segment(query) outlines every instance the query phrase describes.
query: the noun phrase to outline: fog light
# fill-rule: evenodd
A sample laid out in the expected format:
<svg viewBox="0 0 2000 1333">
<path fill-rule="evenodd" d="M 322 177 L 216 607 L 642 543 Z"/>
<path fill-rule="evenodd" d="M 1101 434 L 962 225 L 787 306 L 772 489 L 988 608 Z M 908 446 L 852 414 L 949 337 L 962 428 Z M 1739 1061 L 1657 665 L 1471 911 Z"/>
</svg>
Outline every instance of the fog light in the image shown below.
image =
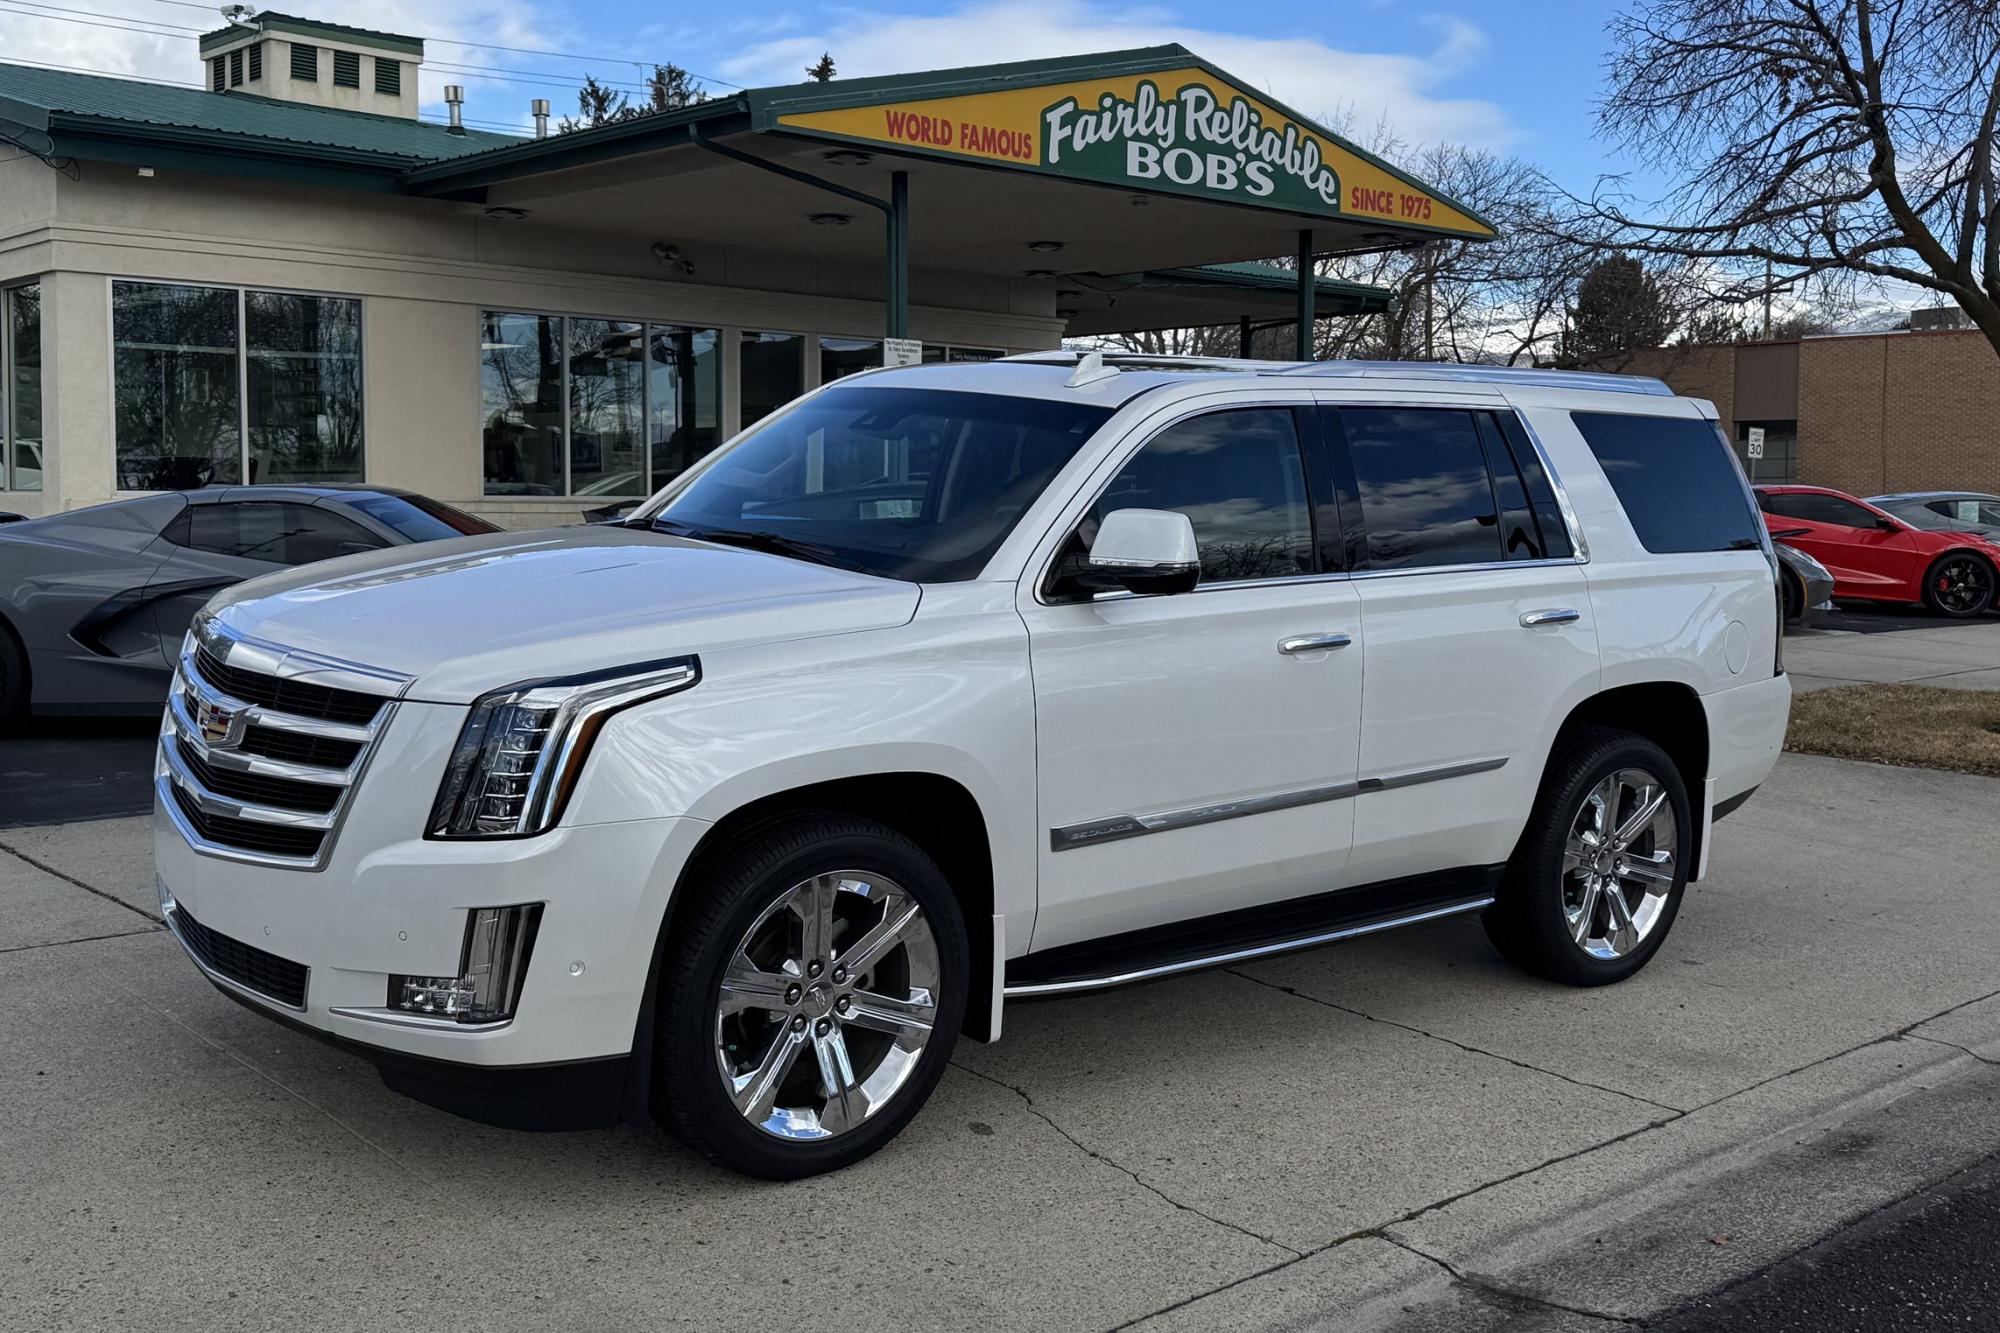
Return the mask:
<svg viewBox="0 0 2000 1333">
<path fill-rule="evenodd" d="M 488 1023 L 510 1020 L 516 1011 L 543 905 L 531 904 L 507 907 L 474 909 L 469 915 L 459 974 L 443 977 L 392 975 L 389 979 L 389 1005 L 400 1010 L 452 1019 L 463 1023 Z"/>
</svg>

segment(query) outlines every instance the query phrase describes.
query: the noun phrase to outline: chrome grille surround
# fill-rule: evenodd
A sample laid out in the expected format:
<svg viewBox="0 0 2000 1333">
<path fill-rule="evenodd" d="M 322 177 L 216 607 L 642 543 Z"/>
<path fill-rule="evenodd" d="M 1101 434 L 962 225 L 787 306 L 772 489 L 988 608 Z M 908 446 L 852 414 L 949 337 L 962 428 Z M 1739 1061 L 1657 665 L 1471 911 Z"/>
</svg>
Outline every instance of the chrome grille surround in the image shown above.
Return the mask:
<svg viewBox="0 0 2000 1333">
<path fill-rule="evenodd" d="M 224 859 L 303 871 L 322 870 L 361 776 L 411 679 L 406 675 L 257 641 L 203 616 L 185 640 L 168 697 L 156 759 L 156 790 L 159 806 L 195 852 Z M 366 723 L 329 721 L 238 699 L 202 675 L 200 660 L 206 657 L 238 673 L 272 678 L 276 682 L 375 698 L 380 702 Z M 205 785 L 182 756 L 182 745 L 210 769 L 308 788 L 332 788 L 337 793 L 324 813 L 244 800 L 219 793 Z M 336 767 L 273 758 L 242 748 L 245 738 L 259 731 L 346 742 L 358 747 L 351 763 Z M 233 843 L 197 827 L 183 801 L 207 821 L 269 827 L 275 833 L 319 835 L 311 855 L 282 854 Z"/>
</svg>

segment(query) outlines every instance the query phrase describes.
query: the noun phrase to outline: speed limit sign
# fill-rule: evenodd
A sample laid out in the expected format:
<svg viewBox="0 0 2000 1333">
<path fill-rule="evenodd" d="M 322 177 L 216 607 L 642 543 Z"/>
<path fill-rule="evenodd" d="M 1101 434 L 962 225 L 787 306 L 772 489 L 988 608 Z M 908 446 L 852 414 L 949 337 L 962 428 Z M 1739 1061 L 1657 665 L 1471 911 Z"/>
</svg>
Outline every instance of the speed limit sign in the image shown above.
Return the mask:
<svg viewBox="0 0 2000 1333">
<path fill-rule="evenodd" d="M 1765 427 L 1748 427 L 1747 432 L 1747 458 L 1754 460 L 1761 460 L 1764 456 L 1765 434 Z"/>
</svg>

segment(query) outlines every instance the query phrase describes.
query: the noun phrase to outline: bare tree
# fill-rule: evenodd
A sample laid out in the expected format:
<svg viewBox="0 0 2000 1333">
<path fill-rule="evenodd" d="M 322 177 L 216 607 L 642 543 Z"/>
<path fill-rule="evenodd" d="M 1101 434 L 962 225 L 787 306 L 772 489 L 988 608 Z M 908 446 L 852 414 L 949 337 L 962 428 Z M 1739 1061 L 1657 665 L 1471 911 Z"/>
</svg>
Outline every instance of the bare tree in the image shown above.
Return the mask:
<svg viewBox="0 0 2000 1333">
<path fill-rule="evenodd" d="M 1411 153 L 1386 128 L 1378 125 L 1368 144 L 1380 157 L 1408 162 L 1414 174 L 1494 223 L 1499 235 L 1488 241 L 1448 238 L 1329 257 L 1316 263 L 1318 276 L 1388 289 L 1391 309 L 1377 314 L 1319 319 L 1313 333 L 1314 356 L 1321 359 L 1430 359 L 1516 363 L 1553 357 L 1562 331 L 1566 305 L 1594 256 L 1557 222 L 1545 179 L 1528 163 L 1457 145 L 1440 143 Z M 1237 355 L 1241 328 L 1233 325 L 1129 333 L 1100 341 L 1123 350 L 1152 354 Z M 1277 320 L 1253 329 L 1252 355 L 1275 358 L 1294 356 L 1296 324 Z M 1277 258 L 1273 264 L 1294 268 L 1294 258 Z"/>
<path fill-rule="evenodd" d="M 560 134 L 629 120 L 706 101 L 709 95 L 689 71 L 670 62 L 656 65 L 648 76 L 642 101 L 635 106 L 628 94 L 589 75 L 578 91 L 578 116 L 563 118 L 557 126 Z"/>
<path fill-rule="evenodd" d="M 1669 167 L 1680 182 L 1642 218 L 1620 182 L 1607 182 L 1591 200 L 1575 200 L 1571 223 L 1610 248 L 1699 262 L 1712 279 L 1711 296 L 1731 303 L 1775 289 L 1848 290 L 1874 279 L 1899 279 L 1956 301 L 2000 352 L 2000 188 L 1996 188 L 1996 122 L 2000 120 L 2000 19 L 1991 0 L 1654 0 L 1643 9 L 1610 21 L 1609 91 L 1599 117 L 1606 136 Z"/>
</svg>

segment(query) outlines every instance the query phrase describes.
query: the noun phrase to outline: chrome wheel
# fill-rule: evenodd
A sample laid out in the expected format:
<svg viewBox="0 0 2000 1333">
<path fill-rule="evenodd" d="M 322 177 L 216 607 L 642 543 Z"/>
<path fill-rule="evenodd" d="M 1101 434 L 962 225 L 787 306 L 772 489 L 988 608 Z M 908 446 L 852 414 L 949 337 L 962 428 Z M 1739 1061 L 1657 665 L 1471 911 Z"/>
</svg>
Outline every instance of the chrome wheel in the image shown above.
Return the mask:
<svg viewBox="0 0 2000 1333">
<path fill-rule="evenodd" d="M 1619 959 L 1635 950 L 1660 921 L 1676 879 L 1677 821 L 1666 789 L 1655 774 L 1638 767 L 1616 770 L 1590 790 L 1570 825 L 1562 858 L 1563 912 L 1570 937 L 1585 953 L 1600 959 Z"/>
<path fill-rule="evenodd" d="M 726 1093 L 743 1118 L 775 1138 L 825 1140 L 857 1127 L 891 1103 L 911 1077 L 932 1035 L 940 983 L 939 950 L 916 898 L 893 880 L 864 870 L 823 873 L 793 886 L 761 913 L 732 951 L 716 996 L 714 1027 L 717 1065 Z"/>
</svg>

